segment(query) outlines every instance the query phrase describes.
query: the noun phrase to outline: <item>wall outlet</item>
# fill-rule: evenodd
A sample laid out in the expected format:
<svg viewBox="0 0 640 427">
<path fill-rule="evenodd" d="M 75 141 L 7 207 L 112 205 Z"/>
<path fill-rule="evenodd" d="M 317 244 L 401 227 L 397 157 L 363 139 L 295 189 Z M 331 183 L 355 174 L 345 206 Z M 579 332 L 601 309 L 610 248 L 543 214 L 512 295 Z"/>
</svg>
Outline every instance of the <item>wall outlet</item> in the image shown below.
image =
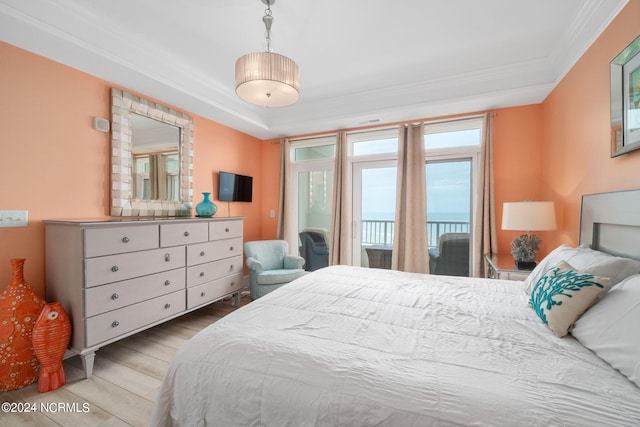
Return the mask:
<svg viewBox="0 0 640 427">
<path fill-rule="evenodd" d="M 28 224 L 28 210 L 0 210 L 0 228 L 19 227 L 26 227 Z"/>
</svg>

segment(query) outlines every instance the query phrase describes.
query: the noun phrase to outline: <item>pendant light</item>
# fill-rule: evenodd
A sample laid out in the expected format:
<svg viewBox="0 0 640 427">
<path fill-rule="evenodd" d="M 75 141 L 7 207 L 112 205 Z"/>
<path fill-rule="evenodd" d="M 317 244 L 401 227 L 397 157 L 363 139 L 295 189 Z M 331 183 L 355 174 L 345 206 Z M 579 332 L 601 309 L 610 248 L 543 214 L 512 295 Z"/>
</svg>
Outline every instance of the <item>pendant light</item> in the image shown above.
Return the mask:
<svg viewBox="0 0 640 427">
<path fill-rule="evenodd" d="M 266 51 L 246 54 L 237 60 L 235 68 L 236 94 L 245 101 L 257 105 L 271 107 L 279 107 L 293 104 L 298 100 L 300 88 L 298 65 L 288 57 L 273 53 L 271 46 L 271 27 L 274 19 L 272 16 L 271 7 L 276 0 L 261 0 L 267 7 L 265 15 L 262 19 L 265 25 Z"/>
</svg>

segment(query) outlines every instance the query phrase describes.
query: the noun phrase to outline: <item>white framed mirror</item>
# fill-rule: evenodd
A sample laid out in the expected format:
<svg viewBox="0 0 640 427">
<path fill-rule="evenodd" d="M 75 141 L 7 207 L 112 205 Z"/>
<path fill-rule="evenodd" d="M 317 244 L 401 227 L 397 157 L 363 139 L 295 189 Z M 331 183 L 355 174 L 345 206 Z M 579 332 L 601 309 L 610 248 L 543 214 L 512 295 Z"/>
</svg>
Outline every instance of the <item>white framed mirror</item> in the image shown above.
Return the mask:
<svg viewBox="0 0 640 427">
<path fill-rule="evenodd" d="M 145 216 L 149 217 L 168 216 L 191 216 L 192 195 L 193 119 L 186 114 L 112 87 L 112 109 L 111 216 Z"/>
<path fill-rule="evenodd" d="M 611 98 L 611 158 L 640 149 L 640 35 L 610 62 Z"/>
</svg>

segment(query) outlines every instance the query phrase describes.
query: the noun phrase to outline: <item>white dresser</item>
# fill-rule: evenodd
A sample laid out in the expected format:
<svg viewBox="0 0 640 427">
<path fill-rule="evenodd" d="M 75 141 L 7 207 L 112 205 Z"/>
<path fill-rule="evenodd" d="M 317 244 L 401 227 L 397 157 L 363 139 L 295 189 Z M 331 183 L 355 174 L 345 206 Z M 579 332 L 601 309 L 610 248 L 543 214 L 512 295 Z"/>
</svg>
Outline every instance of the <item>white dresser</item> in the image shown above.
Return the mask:
<svg viewBox="0 0 640 427">
<path fill-rule="evenodd" d="M 237 305 L 242 285 L 243 259 L 243 218 L 222 218 L 154 219 L 99 221 L 69 221 L 45 220 L 46 250 L 46 300 L 61 302 L 71 319 L 72 331 L 70 350 L 81 356 L 86 377 L 91 377 L 96 350 L 103 346 L 233 294 Z"/>
</svg>

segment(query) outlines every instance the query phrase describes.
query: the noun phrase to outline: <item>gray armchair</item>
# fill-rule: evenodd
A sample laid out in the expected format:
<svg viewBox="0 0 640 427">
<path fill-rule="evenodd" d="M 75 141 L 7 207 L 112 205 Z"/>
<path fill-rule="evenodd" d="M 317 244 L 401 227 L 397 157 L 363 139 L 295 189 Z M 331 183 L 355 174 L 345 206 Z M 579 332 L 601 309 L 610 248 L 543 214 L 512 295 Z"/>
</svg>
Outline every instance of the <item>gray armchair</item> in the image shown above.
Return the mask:
<svg viewBox="0 0 640 427">
<path fill-rule="evenodd" d="M 469 277 L 470 245 L 470 237 L 469 233 L 446 233 L 440 236 L 438 249 L 434 248 L 429 249 L 429 265 L 431 274 L 461 276 Z"/>
<path fill-rule="evenodd" d="M 305 230 L 299 233 L 301 244 L 300 252 L 305 260 L 305 270 L 312 271 L 328 266 L 329 249 L 326 242 L 323 234 L 319 232 L 309 230 Z"/>
<path fill-rule="evenodd" d="M 288 245 L 286 241 L 280 240 L 265 240 L 261 241 L 246 242 L 244 245 L 244 250 L 247 257 L 245 262 L 250 273 L 250 292 L 252 299 L 256 299 L 305 274 L 305 272 L 302 268 L 305 260 L 301 257 L 288 254 Z"/>
</svg>

